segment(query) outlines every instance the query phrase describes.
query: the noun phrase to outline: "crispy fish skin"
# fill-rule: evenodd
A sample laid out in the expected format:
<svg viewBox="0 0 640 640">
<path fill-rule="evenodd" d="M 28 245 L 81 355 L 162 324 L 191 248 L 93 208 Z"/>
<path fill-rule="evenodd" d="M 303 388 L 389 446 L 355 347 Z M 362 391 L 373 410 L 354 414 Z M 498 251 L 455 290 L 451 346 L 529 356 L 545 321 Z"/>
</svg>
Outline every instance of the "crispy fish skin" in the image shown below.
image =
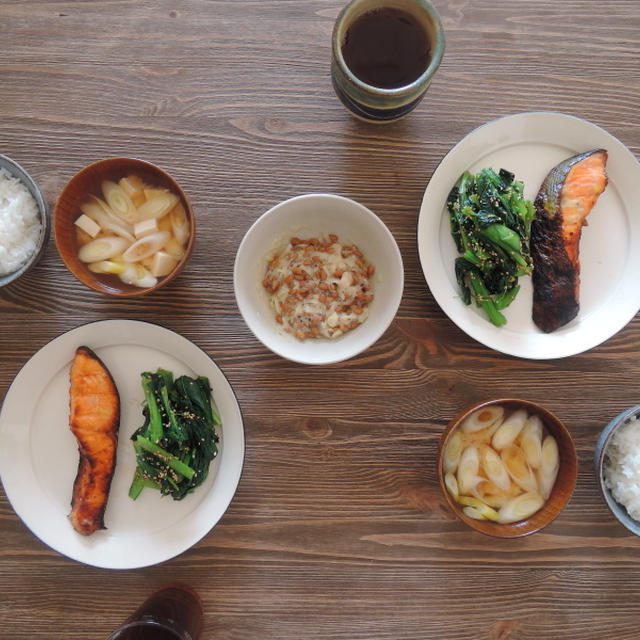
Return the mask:
<svg viewBox="0 0 640 640">
<path fill-rule="evenodd" d="M 104 516 L 111 482 L 115 468 L 120 414 L 120 398 L 115 384 L 107 368 L 92 350 L 82 345 L 76 351 L 70 370 L 70 429 L 77 439 L 80 457 L 77 475 L 74 483 L 69 518 L 75 530 L 82 535 L 89 535 L 100 529 L 104 529 Z"/>
<path fill-rule="evenodd" d="M 532 315 L 534 323 L 545 333 L 550 333 L 571 321 L 578 314 L 580 277 L 579 246 L 582 228 L 586 223 L 586 218 L 607 184 L 606 172 L 607 150 L 595 149 L 566 159 L 551 170 L 543 182 L 534 203 L 536 215 L 531 228 L 531 253 L 533 260 L 533 308 Z"/>
</svg>

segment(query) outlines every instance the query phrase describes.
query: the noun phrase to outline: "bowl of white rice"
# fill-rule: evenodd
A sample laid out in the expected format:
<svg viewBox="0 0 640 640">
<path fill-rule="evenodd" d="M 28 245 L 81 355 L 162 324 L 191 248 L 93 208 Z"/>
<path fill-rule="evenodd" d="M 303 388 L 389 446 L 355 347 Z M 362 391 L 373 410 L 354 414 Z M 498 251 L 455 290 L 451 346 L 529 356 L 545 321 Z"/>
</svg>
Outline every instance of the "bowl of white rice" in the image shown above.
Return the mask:
<svg viewBox="0 0 640 640">
<path fill-rule="evenodd" d="M 640 404 L 618 414 L 605 428 L 598 439 L 595 451 L 595 468 L 601 490 L 608 507 L 621 524 L 633 533 L 640 536 Z"/>
<path fill-rule="evenodd" d="M 50 229 L 47 205 L 42 193 L 34 181 L 22 167 L 10 158 L 0 154 L 0 288 L 16 280 L 37 263 L 45 248 Z"/>
</svg>

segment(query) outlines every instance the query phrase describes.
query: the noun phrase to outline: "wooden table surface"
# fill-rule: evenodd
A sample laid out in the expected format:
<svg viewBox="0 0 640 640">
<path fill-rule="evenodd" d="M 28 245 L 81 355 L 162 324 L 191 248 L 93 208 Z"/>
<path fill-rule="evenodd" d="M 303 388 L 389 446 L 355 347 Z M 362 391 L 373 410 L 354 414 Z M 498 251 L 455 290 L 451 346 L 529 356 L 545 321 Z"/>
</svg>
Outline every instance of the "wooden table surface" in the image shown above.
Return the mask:
<svg viewBox="0 0 640 640">
<path fill-rule="evenodd" d="M 20 162 L 42 187 L 51 208 L 67 179 L 92 160 L 117 155 L 138 156 L 169 170 L 191 197 L 199 232 L 191 262 L 174 284 L 146 298 L 118 301 L 88 290 L 66 271 L 51 240 L 39 265 L 19 282 L 0 290 L 0 400 L 27 359 L 51 339 L 86 322 L 116 318 L 148 320 L 178 332 L 201 346 L 222 369 L 237 395 L 245 419 L 246 455 L 243 476 L 227 513 L 199 543 L 174 559 L 150 568 L 116 571 L 85 566 L 50 550 L 23 525 L 0 489 L 0 637 L 13 640 L 32 638 L 102 639 L 153 589 L 171 580 L 185 582 L 201 593 L 206 611 L 204 639 L 364 640 L 581 638 L 637 638 L 640 542 L 613 519 L 598 492 L 591 459 L 598 433 L 614 415 L 640 401 L 639 318 L 597 348 L 565 359 L 535 361 L 502 355 L 467 337 L 441 310 L 427 288 L 417 256 L 416 221 L 424 189 L 442 156 L 474 127 L 501 115 L 538 110 L 565 112 L 596 123 L 621 140 L 637 157 L 640 152 L 640 21 L 637 1 L 434 0 L 446 30 L 447 52 L 424 102 L 404 120 L 381 127 L 353 120 L 334 95 L 329 75 L 330 33 L 342 2 L 323 0 L 133 0 L 81 2 L 1 0 L 0 5 L 0 152 Z M 365 353 L 345 363 L 322 367 L 295 365 L 272 354 L 247 330 L 234 301 L 232 273 L 235 250 L 252 221 L 278 201 L 306 192 L 332 192 L 355 199 L 375 211 L 395 235 L 405 264 L 405 289 L 397 317 L 381 339 Z M 449 512 L 437 484 L 435 462 L 438 439 L 449 418 L 471 402 L 503 394 L 538 401 L 565 421 L 574 438 L 579 458 L 578 482 L 570 503 L 550 527 L 523 540 L 496 540 L 470 531 Z"/>
</svg>

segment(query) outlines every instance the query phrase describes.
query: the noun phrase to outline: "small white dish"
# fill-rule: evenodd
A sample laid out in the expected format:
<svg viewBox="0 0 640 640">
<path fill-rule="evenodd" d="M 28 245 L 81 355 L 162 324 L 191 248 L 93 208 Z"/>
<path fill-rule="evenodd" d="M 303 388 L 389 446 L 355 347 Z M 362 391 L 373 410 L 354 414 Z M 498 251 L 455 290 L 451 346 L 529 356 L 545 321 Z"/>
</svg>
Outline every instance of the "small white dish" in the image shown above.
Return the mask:
<svg viewBox="0 0 640 640">
<path fill-rule="evenodd" d="M 238 249 L 234 267 L 234 285 L 237 304 L 248 327 L 263 344 L 277 354 L 287 359 L 304 364 L 328 364 L 346 360 L 365 350 L 379 339 L 391 323 L 398 309 L 402 295 L 404 280 L 402 257 L 392 234 L 380 219 L 366 207 L 350 199 L 330 194 L 308 194 L 295 197 L 276 205 L 261 216 L 246 233 Z M 375 269 L 372 284 L 373 297 L 368 318 L 358 327 L 335 339 L 309 339 L 302 341 L 285 332 L 277 322 L 269 304 L 269 297 L 262 284 L 268 259 L 285 247 L 292 236 L 303 238 L 323 237 L 329 234 L 337 235 L 341 243 L 355 243 Z"/>
<path fill-rule="evenodd" d="M 573 116 L 549 112 L 519 113 L 492 121 L 472 131 L 448 152 L 432 176 L 424 195 L 418 221 L 417 240 L 422 269 L 432 295 L 449 318 L 471 337 L 489 347 L 507 354 L 532 359 L 560 358 L 583 352 L 600 344 L 622 329 L 635 315 L 640 307 L 640 252 L 633 250 L 640 240 L 640 218 L 635 211 L 640 200 L 640 163 L 621 142 L 598 126 Z M 547 173 L 559 162 L 573 155 L 596 148 L 608 150 L 608 184 L 589 216 L 580 242 L 580 312 L 574 320 L 553 333 L 543 334 L 532 322 L 532 287 L 530 277 L 520 277 L 521 289 L 513 303 L 503 311 L 508 323 L 501 327 L 494 327 L 475 304 L 466 307 L 460 297 L 454 271 L 454 261 L 458 254 L 451 236 L 446 200 L 450 190 L 465 170 L 477 172 L 486 167 L 509 169 L 525 185 L 524 196 L 533 201 Z"/>
<path fill-rule="evenodd" d="M 244 435 L 242 417 L 233 390 L 218 367 L 201 349 L 185 338 L 165 328 L 144 322 L 125 320 L 108 320 L 83 325 L 56 338 L 39 350 L 23 367 L 10 386 L 0 413 L 0 473 L 6 494 L 14 510 L 32 532 L 54 550 L 80 562 L 102 568 L 131 569 L 159 563 L 182 553 L 206 535 L 222 516 L 233 498 L 241 473 L 244 455 Z M 222 421 L 219 431 L 219 454 L 212 462 L 207 480 L 191 494 L 179 502 L 152 490 L 144 490 L 135 502 L 127 494 L 137 464 L 130 436 L 143 423 L 140 373 L 159 366 L 176 374 L 208 376 Z M 116 466 L 105 514 L 106 528 L 86 537 L 75 532 L 68 519 L 73 484 L 78 468 L 78 446 L 69 428 L 69 368 L 77 346 L 87 345 L 100 357 L 112 374 L 120 395 L 121 415 Z"/>
</svg>

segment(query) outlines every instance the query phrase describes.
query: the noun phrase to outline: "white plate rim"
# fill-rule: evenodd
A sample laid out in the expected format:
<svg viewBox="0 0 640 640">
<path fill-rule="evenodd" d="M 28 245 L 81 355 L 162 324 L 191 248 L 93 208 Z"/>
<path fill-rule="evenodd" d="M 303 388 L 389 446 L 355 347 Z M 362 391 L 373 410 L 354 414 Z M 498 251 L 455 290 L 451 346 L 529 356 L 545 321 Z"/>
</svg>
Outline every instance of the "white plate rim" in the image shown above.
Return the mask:
<svg viewBox="0 0 640 640">
<path fill-rule="evenodd" d="M 106 569 L 133 569 L 161 563 L 182 553 L 198 542 L 216 525 L 231 503 L 241 477 L 244 462 L 245 444 L 243 419 L 235 393 L 219 367 L 200 347 L 180 334 L 156 324 L 135 320 L 113 319 L 83 324 L 60 335 L 41 347 L 23 366 L 8 389 L 0 413 L 0 476 L 8 499 L 15 512 L 36 537 L 52 549 L 78 562 Z M 106 556 L 99 547 L 83 544 L 87 538 L 75 532 L 69 523 L 68 535 L 61 539 L 51 534 L 41 515 L 30 501 L 24 483 L 28 483 L 27 489 L 33 491 L 38 482 L 30 464 L 15 464 L 16 457 L 25 456 L 32 427 L 33 407 L 26 414 L 21 404 L 24 385 L 35 379 L 46 380 L 48 373 L 64 367 L 79 344 L 89 344 L 96 350 L 116 344 L 141 346 L 167 353 L 189 365 L 196 373 L 209 377 L 222 418 L 222 445 L 215 461 L 218 465 L 213 486 L 189 515 L 187 522 L 177 523 L 163 530 L 143 536 L 145 543 L 134 550 L 127 549 L 116 558 Z M 35 496 L 42 507 L 44 496 Z"/>
<path fill-rule="evenodd" d="M 575 148 L 575 153 L 593 148 L 606 148 L 609 153 L 608 172 L 610 182 L 623 181 L 625 200 L 640 199 L 640 163 L 624 144 L 601 127 L 579 117 L 551 111 L 539 111 L 506 115 L 487 122 L 472 130 L 445 155 L 434 172 L 425 190 L 418 217 L 417 234 L 418 252 L 423 273 L 428 286 L 437 303 L 449 318 L 469 336 L 488 347 L 505 354 L 528 359 L 552 359 L 572 356 L 596 347 L 620 331 L 636 314 L 640 308 L 640 281 L 633 277 L 640 269 L 640 256 L 630 252 L 625 269 L 625 281 L 617 283 L 613 297 L 617 304 L 614 319 L 602 309 L 591 315 L 588 323 L 572 323 L 551 334 L 536 332 L 524 337 L 512 331 L 508 324 L 498 329 L 487 320 L 460 301 L 458 290 L 450 285 L 450 279 L 440 258 L 439 228 L 446 213 L 445 204 L 449 191 L 464 169 L 472 165 L 481 147 L 484 156 L 488 154 L 487 148 L 494 140 L 504 144 L 504 139 L 512 134 L 517 137 L 519 131 L 535 131 L 556 136 L 549 143 Z M 631 233 L 627 243 L 630 247 L 640 236 L 640 220 L 632 217 L 629 221 Z M 580 138 L 581 144 L 569 142 Z"/>
</svg>

